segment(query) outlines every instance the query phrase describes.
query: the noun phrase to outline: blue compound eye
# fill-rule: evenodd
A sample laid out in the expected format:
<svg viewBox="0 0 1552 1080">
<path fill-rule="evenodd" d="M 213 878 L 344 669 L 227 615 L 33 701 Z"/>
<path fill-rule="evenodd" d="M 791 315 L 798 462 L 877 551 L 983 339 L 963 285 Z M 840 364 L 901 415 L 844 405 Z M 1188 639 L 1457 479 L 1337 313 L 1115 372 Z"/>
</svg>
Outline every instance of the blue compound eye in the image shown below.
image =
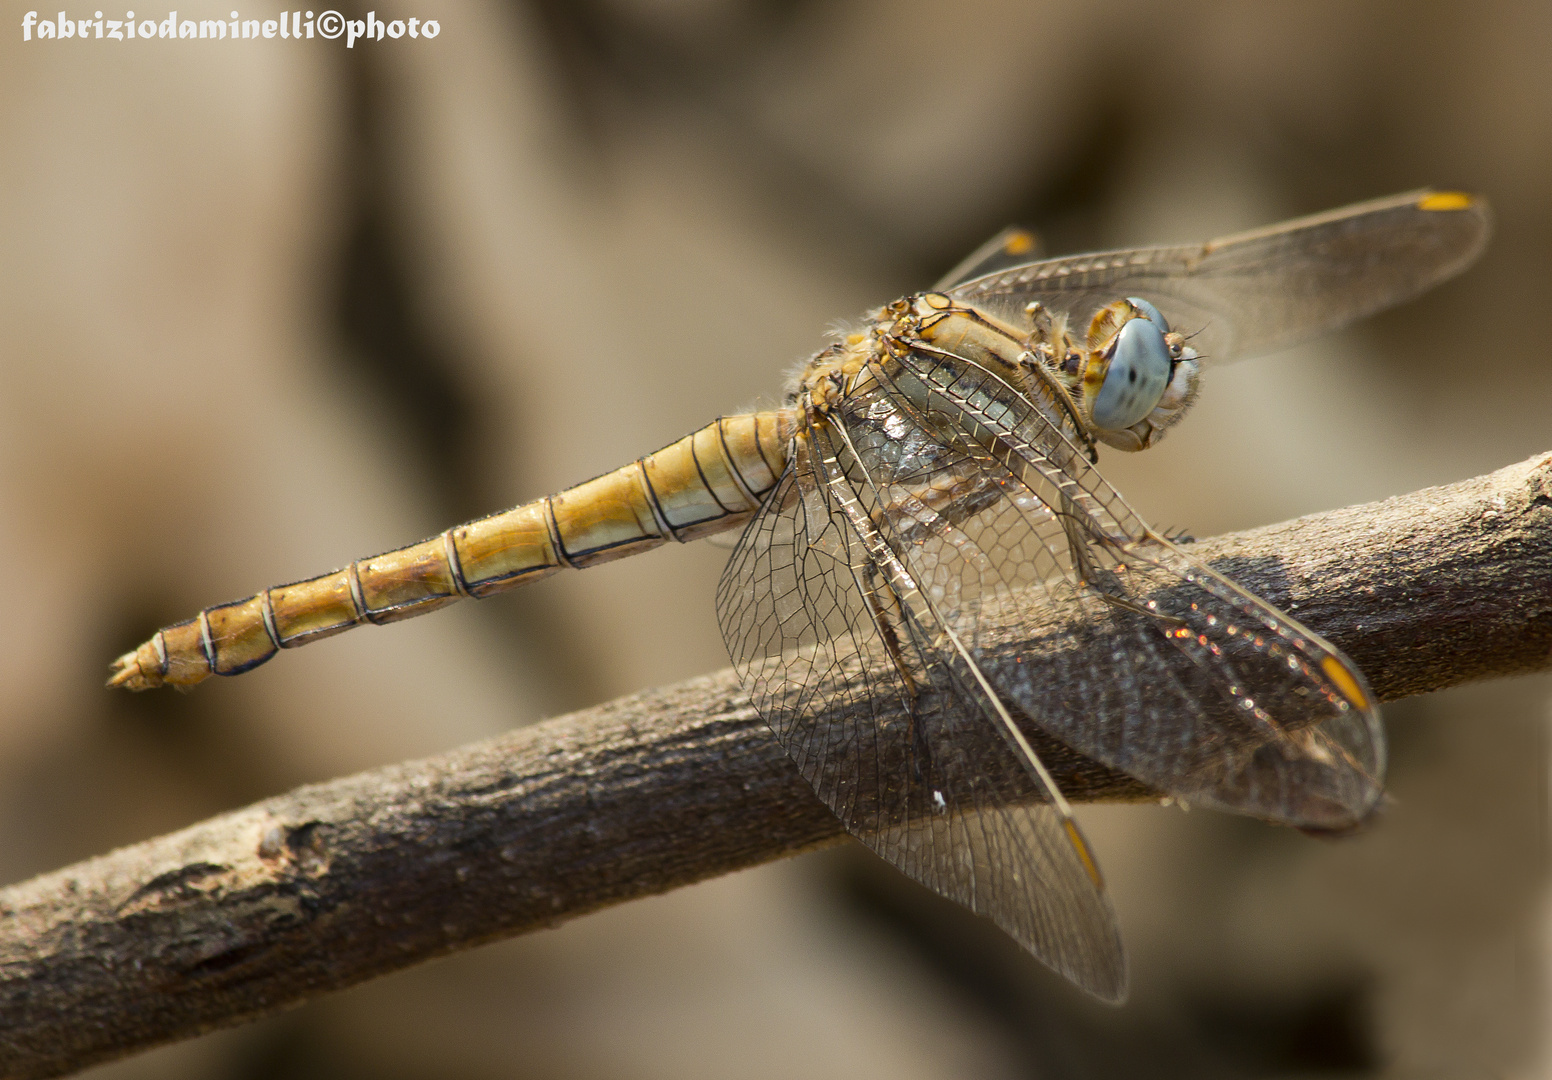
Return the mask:
<svg viewBox="0 0 1552 1080">
<path fill-rule="evenodd" d="M 1095 425 L 1102 430 L 1118 431 L 1130 427 L 1149 415 L 1158 404 L 1170 382 L 1173 366 L 1171 355 L 1164 339 L 1165 325 L 1163 318 L 1152 305 L 1140 300 L 1130 300 L 1147 317 L 1130 319 L 1117 334 L 1105 379 L 1093 401 L 1092 418 Z"/>
<path fill-rule="evenodd" d="M 1161 333 L 1167 334 L 1169 330 L 1168 323 L 1160 311 L 1151 303 L 1143 299 L 1135 297 L 1128 297 L 1127 301 L 1137 309 L 1158 327 Z"/>
</svg>

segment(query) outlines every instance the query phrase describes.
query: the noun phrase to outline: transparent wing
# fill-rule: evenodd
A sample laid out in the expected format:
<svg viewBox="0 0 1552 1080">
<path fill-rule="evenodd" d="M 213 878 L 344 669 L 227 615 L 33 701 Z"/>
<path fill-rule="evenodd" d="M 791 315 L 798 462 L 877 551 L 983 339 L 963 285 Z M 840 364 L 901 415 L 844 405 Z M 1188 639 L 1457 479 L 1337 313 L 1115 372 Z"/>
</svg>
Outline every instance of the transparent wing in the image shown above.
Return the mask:
<svg viewBox="0 0 1552 1080">
<path fill-rule="evenodd" d="M 917 603 L 900 598 L 901 586 L 868 550 L 867 526 L 848 518 L 834 493 L 843 490 L 853 513 L 868 500 L 865 486 L 814 451 L 811 438 L 799 437 L 793 466 L 748 527 L 717 591 L 719 620 L 734 663 L 757 708 L 810 784 L 855 837 L 917 881 L 993 920 L 1043 961 L 1103 999 L 1120 1000 L 1126 987 L 1124 954 L 1108 899 L 1080 838 L 996 727 L 995 706 Z"/>
<path fill-rule="evenodd" d="M 1279 348 L 1408 300 L 1465 269 L 1483 249 L 1491 226 L 1486 202 L 1463 194 L 1420 191 L 1381 199 L 1195 245 L 1154 247 L 1051 259 L 977 277 L 953 288 L 950 295 L 1022 325 L 1024 307 L 1033 300 L 1073 315 L 1080 331 L 1094 310 L 1122 296 L 1139 296 L 1156 304 L 1174 328 L 1190 335 L 1196 351 L 1215 361 L 1236 359 Z"/>
<path fill-rule="evenodd" d="M 962 360 L 915 353 L 881 371 L 876 389 L 845 402 L 845 419 L 887 518 L 900 524 L 900 546 L 913 573 L 995 686 L 1042 730 L 1079 752 L 1189 801 L 1306 827 L 1339 830 L 1365 817 L 1381 794 L 1385 750 L 1379 716 L 1358 671 L 1328 643 L 1145 527 L 1048 415 L 994 375 Z"/>
<path fill-rule="evenodd" d="M 946 291 L 961 283 L 1016 266 L 1026 265 L 1042 255 L 1041 244 L 1036 234 L 1029 230 L 1018 226 L 1009 226 L 975 250 L 933 285 L 933 291 Z"/>
</svg>

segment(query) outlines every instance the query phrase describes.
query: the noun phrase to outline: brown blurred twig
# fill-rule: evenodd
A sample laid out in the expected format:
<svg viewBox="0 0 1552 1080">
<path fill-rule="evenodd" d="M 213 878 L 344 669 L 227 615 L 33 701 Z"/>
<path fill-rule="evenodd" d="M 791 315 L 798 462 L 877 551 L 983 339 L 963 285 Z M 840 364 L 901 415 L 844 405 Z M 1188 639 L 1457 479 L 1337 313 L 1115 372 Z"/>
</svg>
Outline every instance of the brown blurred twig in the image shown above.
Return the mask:
<svg viewBox="0 0 1552 1080">
<path fill-rule="evenodd" d="M 0 1069 L 6 1077 L 50 1077 L 151 1046 L 259 1016 L 429 958 L 833 842 L 842 834 L 749 707 L 730 671 L 590 709 L 439 756 L 302 789 L 0 891 Z M 1477 679 L 1552 667 L 1552 455 L 1542 455 L 1489 476 L 1199 543 L 1194 550 L 1347 650 L 1387 701 Z M 1076 800 L 1146 799 L 1151 794 L 1135 782 L 1072 755 L 1049 762 Z"/>
</svg>

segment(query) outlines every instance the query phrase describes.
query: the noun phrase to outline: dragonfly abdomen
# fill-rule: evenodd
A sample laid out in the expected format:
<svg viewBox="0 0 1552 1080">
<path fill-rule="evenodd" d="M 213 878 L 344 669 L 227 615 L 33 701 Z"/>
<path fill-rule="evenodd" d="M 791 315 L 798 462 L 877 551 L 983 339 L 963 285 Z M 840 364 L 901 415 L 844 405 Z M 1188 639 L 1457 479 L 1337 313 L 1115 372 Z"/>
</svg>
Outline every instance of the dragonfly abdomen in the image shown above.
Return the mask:
<svg viewBox="0 0 1552 1080">
<path fill-rule="evenodd" d="M 208 608 L 194 618 L 162 630 L 113 664 L 109 685 L 141 690 L 163 685 L 192 686 L 213 674 L 234 676 L 259 665 L 281 650 L 329 637 L 366 622 L 387 623 L 429 612 L 466 596 L 480 598 L 533 581 L 564 568 L 580 568 L 642 552 L 672 540 L 683 542 L 740 526 L 759 505 L 784 470 L 793 423 L 790 411 L 776 410 L 722 418 L 637 461 L 562 492 L 448 530 L 430 539 L 354 563 L 330 574 L 268 589 L 245 599 Z"/>
</svg>

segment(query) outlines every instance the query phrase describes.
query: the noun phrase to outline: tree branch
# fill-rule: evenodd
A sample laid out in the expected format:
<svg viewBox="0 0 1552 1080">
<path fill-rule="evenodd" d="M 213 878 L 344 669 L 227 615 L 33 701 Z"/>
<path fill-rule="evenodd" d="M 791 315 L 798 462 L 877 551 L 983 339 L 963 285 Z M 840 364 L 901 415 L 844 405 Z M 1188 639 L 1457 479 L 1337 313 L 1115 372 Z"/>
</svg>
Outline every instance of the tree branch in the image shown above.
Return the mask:
<svg viewBox="0 0 1552 1080">
<path fill-rule="evenodd" d="M 842 834 L 725 672 L 609 703 L 441 755 L 298 790 L 0 891 L 0 1071 L 7 1077 L 45 1077 L 262 1015 L 441 954 L 557 923 L 590 911 L 836 842 Z M 1287 610 L 1349 652 L 1385 701 L 1479 679 L 1552 668 L 1552 455 L 1542 455 L 1482 478 L 1198 543 L 1193 550 L 1248 588 Z M 1149 799 L 1146 787 L 1085 759 L 1051 746 L 1051 770 L 1075 801 Z"/>
</svg>

